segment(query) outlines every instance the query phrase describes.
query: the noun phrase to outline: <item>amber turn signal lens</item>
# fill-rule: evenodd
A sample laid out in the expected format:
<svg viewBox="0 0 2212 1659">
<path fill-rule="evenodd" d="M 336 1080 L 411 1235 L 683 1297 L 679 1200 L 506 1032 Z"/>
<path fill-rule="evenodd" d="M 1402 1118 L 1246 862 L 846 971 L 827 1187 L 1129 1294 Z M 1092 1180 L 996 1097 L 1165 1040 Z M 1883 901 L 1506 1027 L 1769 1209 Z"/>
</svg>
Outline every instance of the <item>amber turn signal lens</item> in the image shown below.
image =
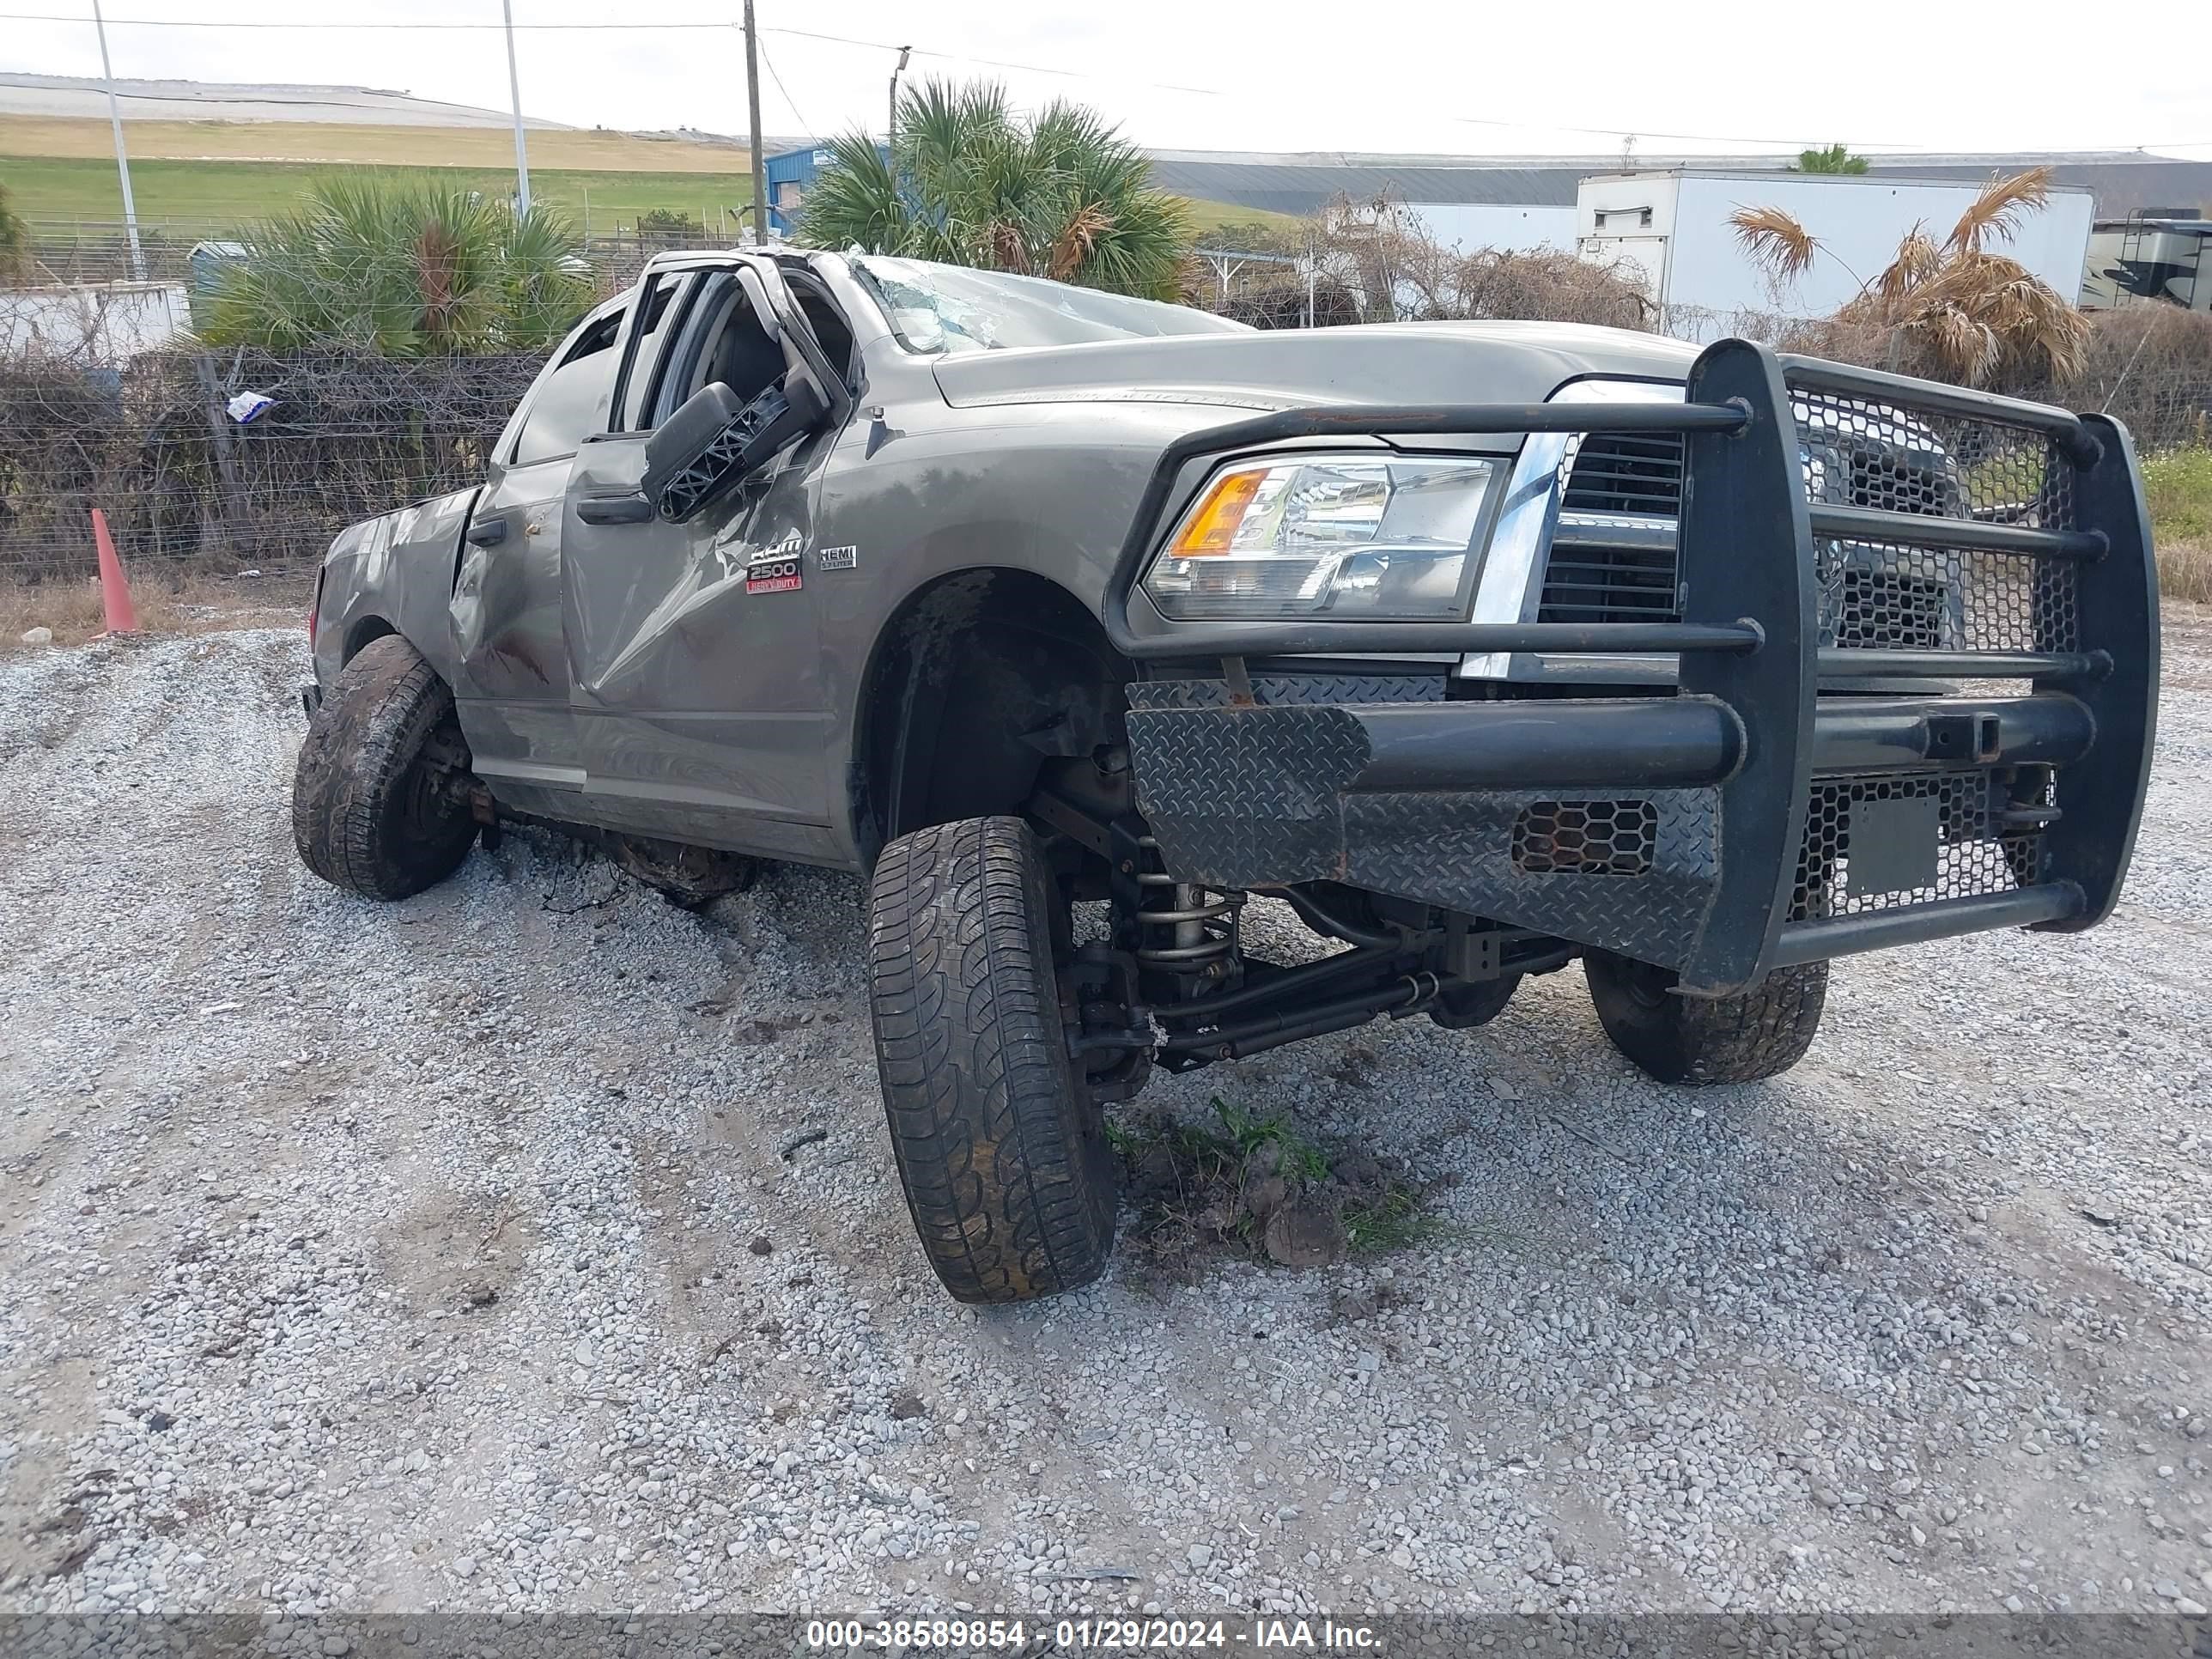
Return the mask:
<svg viewBox="0 0 2212 1659">
<path fill-rule="evenodd" d="M 1227 474 L 1218 480 L 1166 552 L 1172 557 L 1188 557 L 1223 554 L 1231 551 L 1244 515 L 1267 473 L 1262 467 Z"/>
</svg>

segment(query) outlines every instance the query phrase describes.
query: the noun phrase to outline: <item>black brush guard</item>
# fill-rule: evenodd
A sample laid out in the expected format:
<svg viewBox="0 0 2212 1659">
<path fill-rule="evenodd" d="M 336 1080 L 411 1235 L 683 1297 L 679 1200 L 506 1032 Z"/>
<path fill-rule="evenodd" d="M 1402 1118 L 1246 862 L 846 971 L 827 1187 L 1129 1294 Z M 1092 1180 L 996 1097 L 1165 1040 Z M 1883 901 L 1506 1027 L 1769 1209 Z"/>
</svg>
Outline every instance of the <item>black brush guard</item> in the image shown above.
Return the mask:
<svg viewBox="0 0 2212 1659">
<path fill-rule="evenodd" d="M 1328 879 L 1460 909 L 1678 969 L 1686 991 L 1725 994 L 1779 967 L 2000 927 L 2076 931 L 2109 915 L 2130 861 L 2147 781 L 2159 674 L 2156 584 L 2144 503 L 2129 435 L 2116 421 L 1723 342 L 1696 360 L 1681 406 L 1601 403 L 1292 410 L 1191 434 L 1161 459 L 1103 607 L 1114 645 L 1154 675 L 1130 686 L 1129 735 L 1141 809 L 1176 879 L 1243 889 Z M 1557 431 L 1680 431 L 1686 438 L 1676 623 L 1131 623 L 1130 599 L 1175 514 L 1212 461 L 1298 438 Z M 1948 507 L 1895 512 L 1807 486 L 1812 461 L 1800 428 L 1813 406 L 1868 416 L 1870 430 L 1989 429 L 2041 447 L 2033 501 L 1972 507 L 1973 458 Z M 1440 653 L 1680 653 L 1674 696 L 1507 702 L 1441 701 L 1419 681 L 1246 672 L 1281 657 L 1389 658 Z M 1880 649 L 1838 632 L 1835 595 L 1910 590 L 1895 571 L 1914 563 L 1991 586 L 2008 625 L 1976 628 L 1955 591 L 1934 603 L 1959 615 L 1899 631 Z M 1851 696 L 1838 689 L 1906 678 L 2029 683 L 1997 695 Z M 1852 572 L 1839 568 L 1869 546 L 1883 556 Z"/>
</svg>

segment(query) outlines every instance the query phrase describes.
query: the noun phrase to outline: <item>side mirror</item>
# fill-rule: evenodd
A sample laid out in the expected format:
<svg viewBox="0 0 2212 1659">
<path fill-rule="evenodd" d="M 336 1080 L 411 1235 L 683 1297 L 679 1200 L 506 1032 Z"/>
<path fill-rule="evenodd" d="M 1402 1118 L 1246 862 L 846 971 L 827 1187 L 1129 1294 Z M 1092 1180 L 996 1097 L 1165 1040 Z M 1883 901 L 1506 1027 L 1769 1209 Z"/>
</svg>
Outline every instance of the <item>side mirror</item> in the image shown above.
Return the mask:
<svg viewBox="0 0 2212 1659">
<path fill-rule="evenodd" d="M 715 381 L 692 395 L 646 441 L 643 494 L 662 520 L 683 523 L 795 439 L 817 428 L 827 410 L 826 400 L 810 379 L 795 372 L 744 404 L 728 385 Z"/>
</svg>

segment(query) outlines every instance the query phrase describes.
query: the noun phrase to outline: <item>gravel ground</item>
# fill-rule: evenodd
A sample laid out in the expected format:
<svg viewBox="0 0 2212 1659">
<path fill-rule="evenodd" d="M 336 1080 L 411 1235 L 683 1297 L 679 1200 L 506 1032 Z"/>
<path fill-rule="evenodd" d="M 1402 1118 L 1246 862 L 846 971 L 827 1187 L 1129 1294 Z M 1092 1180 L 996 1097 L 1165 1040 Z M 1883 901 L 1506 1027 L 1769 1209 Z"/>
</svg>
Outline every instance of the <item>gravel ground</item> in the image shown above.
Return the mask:
<svg viewBox="0 0 2212 1659">
<path fill-rule="evenodd" d="M 548 837 L 519 834 L 428 896 L 382 908 L 325 889 L 297 867 L 285 818 L 305 656 L 296 633 L 247 632 L 23 655 L 0 674 L 0 1604 L 12 1609 L 382 1611 L 572 1608 L 1471 1610 L 2170 1608 L 2212 1601 L 2207 1316 L 2212 1315 L 2212 1135 L 2199 1114 L 2212 1074 L 2212 629 L 2172 632 L 2160 771 L 2122 917 L 2081 938 L 1985 937 L 1846 963 L 1811 1060 L 1773 1085 L 1673 1092 L 1641 1080 L 1603 1044 L 1574 969 L 1532 984 L 1486 1032 L 1385 1024 L 1153 1087 L 1145 1097 L 1196 1116 L 1215 1092 L 1325 1140 L 1362 1136 L 1445 1191 L 1451 1238 L 1315 1274 L 1224 1261 L 1176 1285 L 1122 1267 L 1093 1291 L 1034 1309 L 978 1314 L 942 1297 L 915 1248 L 882 1134 L 860 981 L 858 882 L 792 868 L 694 917 Z"/>
</svg>

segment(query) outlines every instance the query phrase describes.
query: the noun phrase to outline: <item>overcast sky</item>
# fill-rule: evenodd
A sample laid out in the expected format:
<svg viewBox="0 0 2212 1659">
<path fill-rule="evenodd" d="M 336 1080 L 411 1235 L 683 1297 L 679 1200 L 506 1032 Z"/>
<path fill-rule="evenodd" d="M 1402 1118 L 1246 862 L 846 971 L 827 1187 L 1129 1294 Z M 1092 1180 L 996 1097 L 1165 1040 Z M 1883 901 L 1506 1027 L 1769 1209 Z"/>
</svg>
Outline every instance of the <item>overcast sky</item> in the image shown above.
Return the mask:
<svg viewBox="0 0 2212 1659">
<path fill-rule="evenodd" d="M 1147 146 L 1226 149 L 1619 154 L 1631 132 L 1638 154 L 1786 149 L 1840 139 L 1862 150 L 2138 148 L 2212 158 L 2212 16 L 2203 0 L 2149 0 L 2087 9 L 2035 0 L 2003 3 L 1314 3 L 1312 0 L 1120 0 L 1079 5 L 1060 0 L 758 0 L 765 51 L 763 126 L 772 134 L 880 128 L 892 55 L 883 48 L 806 38 L 796 30 L 916 48 L 913 73 L 997 76 L 1028 106 L 1064 94 L 1096 106 Z M 508 100 L 503 41 L 495 30 L 148 27 L 113 21 L 108 32 L 117 76 L 361 84 L 502 108 Z M 735 29 L 660 30 L 635 26 L 618 32 L 529 28 L 519 33 L 523 103 L 532 115 L 584 126 L 745 130 L 742 43 Z M 111 19 L 498 23 L 496 0 L 106 0 Z M 721 22 L 738 15 L 738 0 L 514 0 L 517 24 Z M 90 25 L 0 19 L 0 69 L 98 74 Z M 83 14 L 90 0 L 0 0 L 0 13 Z"/>
</svg>

